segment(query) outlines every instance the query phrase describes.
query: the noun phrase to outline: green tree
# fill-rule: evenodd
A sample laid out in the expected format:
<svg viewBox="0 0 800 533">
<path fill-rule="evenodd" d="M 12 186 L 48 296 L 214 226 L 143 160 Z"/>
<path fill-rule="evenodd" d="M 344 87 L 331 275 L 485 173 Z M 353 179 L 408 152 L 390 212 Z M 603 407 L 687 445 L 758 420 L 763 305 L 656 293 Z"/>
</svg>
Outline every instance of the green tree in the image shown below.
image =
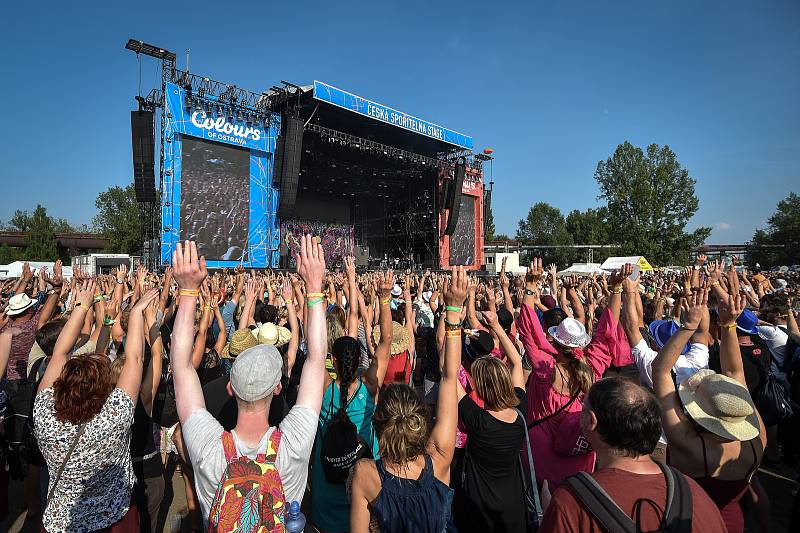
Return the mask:
<svg viewBox="0 0 800 533">
<path fill-rule="evenodd" d="M 53 227 L 52 219 L 48 216 L 45 207 L 38 205 L 29 219 L 28 234 L 26 240 L 25 258 L 29 260 L 40 261 L 54 261 L 59 258 L 58 248 Z"/>
<path fill-rule="evenodd" d="M 25 232 L 29 230 L 30 226 L 30 221 L 31 217 L 27 211 L 20 210 L 16 210 L 14 214 L 10 220 L 8 225 L 12 230 Z"/>
<path fill-rule="evenodd" d="M 757 261 L 762 267 L 800 264 L 800 196 L 792 191 L 786 198 L 777 203 L 776 211 L 768 219 L 766 228 L 756 230 L 752 240 L 754 247 L 753 251 L 748 254 L 749 261 L 753 266 Z M 757 248 L 766 245 L 782 245 L 782 248 Z"/>
<path fill-rule="evenodd" d="M 506 234 L 495 234 L 494 237 L 494 241 L 509 241 L 513 239 Z"/>
<path fill-rule="evenodd" d="M 126 187 L 113 186 L 99 194 L 95 202 L 98 212 L 93 221 L 93 228 L 105 238 L 108 242 L 106 250 L 113 253 L 137 253 L 142 249 L 141 234 L 141 220 L 133 184 Z"/>
<path fill-rule="evenodd" d="M 576 244 L 601 245 L 610 244 L 609 229 L 607 221 L 607 208 L 603 206 L 598 208 L 589 208 L 584 211 L 574 210 L 569 213 L 566 218 L 566 227 Z M 613 255 L 612 250 L 605 248 L 596 248 L 592 258 L 594 262 L 603 262 L 609 255 Z M 583 260 L 588 259 L 588 250 L 580 248 L 577 252 Z"/>
<path fill-rule="evenodd" d="M 526 244 L 537 245 L 570 245 L 574 244 L 573 238 L 567 230 L 564 216 L 559 209 L 545 202 L 536 202 L 531 208 L 526 218 L 519 221 L 516 238 Z M 575 250 L 568 248 L 543 248 L 534 252 L 534 255 L 542 257 L 546 263 L 555 263 L 561 268 L 569 266 L 576 257 Z"/>
<path fill-rule="evenodd" d="M 5 244 L 0 245 L 0 264 L 8 264 L 25 258 L 25 253 L 23 248 L 15 247 L 11 247 Z"/>
<path fill-rule="evenodd" d="M 648 145 L 646 152 L 626 141 L 617 147 L 612 157 L 598 163 L 595 176 L 601 191 L 599 198 L 606 200 L 610 241 L 622 245 L 618 252 L 624 255 L 643 255 L 652 263 L 658 265 L 685 264 L 692 248 L 703 243 L 711 232 L 711 228 L 701 227 L 688 234 L 685 229 L 688 222 L 698 209 L 699 201 L 695 193 L 695 181 L 679 163 L 675 154 L 668 146 Z"/>
</svg>

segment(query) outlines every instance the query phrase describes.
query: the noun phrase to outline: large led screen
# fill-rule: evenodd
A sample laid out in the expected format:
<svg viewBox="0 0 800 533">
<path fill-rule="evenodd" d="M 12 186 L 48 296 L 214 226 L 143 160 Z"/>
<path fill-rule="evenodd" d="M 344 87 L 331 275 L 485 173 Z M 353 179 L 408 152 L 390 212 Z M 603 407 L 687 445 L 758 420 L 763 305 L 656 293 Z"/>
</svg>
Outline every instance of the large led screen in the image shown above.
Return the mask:
<svg viewBox="0 0 800 533">
<path fill-rule="evenodd" d="M 450 238 L 450 254 L 449 265 L 473 265 L 475 257 L 475 203 L 476 197 L 467 195 L 461 194 L 459 214 L 454 233 Z"/>
</svg>

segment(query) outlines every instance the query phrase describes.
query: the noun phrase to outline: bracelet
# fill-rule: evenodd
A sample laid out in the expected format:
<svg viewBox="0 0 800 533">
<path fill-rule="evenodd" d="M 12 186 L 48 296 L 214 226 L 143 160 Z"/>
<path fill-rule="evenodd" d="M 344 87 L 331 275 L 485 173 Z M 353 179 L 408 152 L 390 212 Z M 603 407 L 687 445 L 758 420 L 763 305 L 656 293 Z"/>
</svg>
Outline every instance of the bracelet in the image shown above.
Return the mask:
<svg viewBox="0 0 800 533">
<path fill-rule="evenodd" d="M 306 294 L 307 298 L 323 298 L 326 296 L 325 293 L 308 293 Z"/>
<path fill-rule="evenodd" d="M 105 317 L 103 321 L 103 323 L 105 326 L 109 326 L 115 324 L 116 321 L 107 317 Z"/>
<path fill-rule="evenodd" d="M 125 282 L 125 280 L 116 279 L 116 283 L 119 285 L 123 285 Z"/>
<path fill-rule="evenodd" d="M 728 324 L 720 324 L 720 327 L 727 329 L 733 329 L 737 327 L 736 321 L 732 323 Z"/>
<path fill-rule="evenodd" d="M 104 300 L 104 298 L 102 294 L 97 294 L 99 295 L 95 295 L 93 299 L 94 303 L 97 303 Z"/>
<path fill-rule="evenodd" d="M 447 326 L 454 327 L 461 327 L 462 323 L 463 322 L 456 322 L 454 323 L 449 321 L 445 318 L 444 323 L 445 321 L 446 328 Z"/>
<path fill-rule="evenodd" d="M 711 281 L 710 286 L 720 285 L 719 284 L 721 283 L 717 280 L 712 282 Z"/>
<path fill-rule="evenodd" d="M 89 306 L 82 303 L 84 302 L 78 302 L 75 307 L 76 309 L 79 308 L 83 308 L 87 310 L 87 311 L 90 310 L 91 306 Z"/>
<path fill-rule="evenodd" d="M 610 292 L 613 294 L 620 294 L 623 292 L 623 288 L 621 286 L 619 287 L 613 288 Z"/>
<path fill-rule="evenodd" d="M 178 296 L 184 296 L 197 297 L 200 295 L 200 291 L 198 290 L 184 289 L 179 289 L 178 294 Z"/>
<path fill-rule="evenodd" d="M 446 336 L 449 337 L 460 337 L 462 336 L 462 332 L 461 328 L 457 328 L 459 329 L 447 330 L 446 332 Z"/>
<path fill-rule="evenodd" d="M 449 305 L 445 307 L 446 311 L 449 311 L 457 313 L 461 313 L 462 309 L 461 307 L 451 306 Z"/>
<path fill-rule="evenodd" d="M 387 298 L 380 301 L 381 305 L 387 305 L 391 302 L 391 298 Z"/>
<path fill-rule="evenodd" d="M 412 300 L 404 300 L 404 303 L 409 304 L 413 303 L 412 302 Z"/>
<path fill-rule="evenodd" d="M 212 306 L 208 305 L 204 306 L 203 309 L 204 311 L 208 311 L 212 310 Z"/>
<path fill-rule="evenodd" d="M 287 306 L 292 305 L 293 305 L 293 300 L 289 299 L 290 300 L 286 300 L 285 303 Z"/>
<path fill-rule="evenodd" d="M 315 299 L 311 299 L 307 300 L 306 304 L 309 308 L 314 306 L 322 302 L 324 300 L 321 298 L 313 298 Z"/>
</svg>

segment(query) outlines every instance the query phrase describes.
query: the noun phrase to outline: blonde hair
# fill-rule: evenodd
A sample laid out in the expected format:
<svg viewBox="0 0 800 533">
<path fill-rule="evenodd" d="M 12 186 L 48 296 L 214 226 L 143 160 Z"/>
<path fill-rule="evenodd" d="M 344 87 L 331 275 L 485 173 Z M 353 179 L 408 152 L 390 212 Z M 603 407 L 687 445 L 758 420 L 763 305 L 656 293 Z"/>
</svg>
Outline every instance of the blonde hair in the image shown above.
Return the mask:
<svg viewBox="0 0 800 533">
<path fill-rule="evenodd" d="M 417 457 L 425 453 L 430 431 L 428 425 L 426 409 L 419 396 L 410 386 L 403 384 L 391 384 L 381 393 L 373 417 L 374 429 L 379 441 L 379 454 L 385 462 L 402 466 Z"/>
<path fill-rule="evenodd" d="M 595 376 L 594 371 L 590 365 L 586 362 L 585 355 L 579 358 L 574 356 L 570 348 L 560 347 L 565 357 L 564 367 L 569 375 L 570 395 L 575 395 L 581 393 L 586 395 L 594 382 Z"/>
<path fill-rule="evenodd" d="M 345 323 L 346 317 L 344 311 L 341 307 L 336 306 L 326 317 L 327 331 L 327 337 L 328 345 L 327 349 L 328 353 L 332 353 L 333 343 L 345 334 Z"/>
<path fill-rule="evenodd" d="M 471 365 L 470 374 L 473 380 L 476 392 L 483 401 L 487 410 L 496 411 L 516 407 L 519 403 L 512 384 L 510 371 L 506 365 L 498 359 L 490 356 L 476 359 Z"/>
<path fill-rule="evenodd" d="M 116 384 L 123 369 L 125 362 L 125 353 L 118 355 L 111 363 L 111 378 L 112 382 Z"/>
</svg>

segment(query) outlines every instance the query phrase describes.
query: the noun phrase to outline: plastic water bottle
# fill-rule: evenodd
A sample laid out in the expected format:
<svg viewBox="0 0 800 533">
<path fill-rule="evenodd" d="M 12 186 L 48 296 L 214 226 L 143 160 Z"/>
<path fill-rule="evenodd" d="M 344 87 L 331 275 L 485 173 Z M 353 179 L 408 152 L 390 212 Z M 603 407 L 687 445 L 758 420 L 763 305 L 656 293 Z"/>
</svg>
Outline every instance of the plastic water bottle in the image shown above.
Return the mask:
<svg viewBox="0 0 800 533">
<path fill-rule="evenodd" d="M 285 525 L 286 533 L 303 533 L 305 527 L 306 521 L 304 514 L 300 510 L 300 503 L 297 501 L 292 501 L 290 505 Z"/>
</svg>

